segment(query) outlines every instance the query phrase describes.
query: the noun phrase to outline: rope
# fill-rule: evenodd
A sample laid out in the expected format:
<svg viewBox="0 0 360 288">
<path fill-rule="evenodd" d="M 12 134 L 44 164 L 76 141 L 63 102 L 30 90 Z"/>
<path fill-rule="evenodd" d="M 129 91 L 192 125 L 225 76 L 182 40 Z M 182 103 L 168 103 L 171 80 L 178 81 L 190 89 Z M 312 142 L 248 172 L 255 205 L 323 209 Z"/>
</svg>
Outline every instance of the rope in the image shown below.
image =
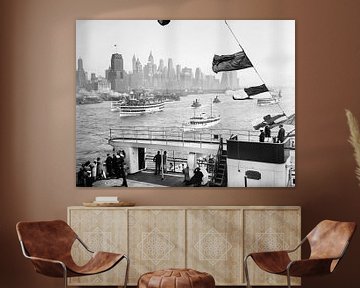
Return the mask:
<svg viewBox="0 0 360 288">
<path fill-rule="evenodd" d="M 246 54 L 244 49 L 241 45 L 239 41 L 231 28 L 227 22 L 227 20 L 224 20 L 229 30 L 238 44 L 242 51 Z M 265 81 L 264 81 L 254 65 L 252 65 L 253 68 L 256 73 L 262 82 L 266 85 Z M 280 105 L 281 104 L 277 103 L 278 106 L 282 112 L 286 115 L 284 111 Z M 247 100 L 249 98 L 251 99 L 250 95 L 248 98 L 244 98 Z M 240 100 L 235 98 L 234 100 Z"/>
</svg>

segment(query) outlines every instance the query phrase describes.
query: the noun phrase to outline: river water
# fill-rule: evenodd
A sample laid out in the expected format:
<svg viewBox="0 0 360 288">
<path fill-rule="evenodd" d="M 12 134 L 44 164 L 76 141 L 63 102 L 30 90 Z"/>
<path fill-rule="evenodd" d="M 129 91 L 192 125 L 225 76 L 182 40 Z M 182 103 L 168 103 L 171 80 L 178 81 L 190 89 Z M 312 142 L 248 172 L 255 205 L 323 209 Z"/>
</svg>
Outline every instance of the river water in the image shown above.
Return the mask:
<svg viewBox="0 0 360 288">
<path fill-rule="evenodd" d="M 196 114 L 203 112 L 210 114 L 212 105 L 213 115 L 221 114 L 221 122 L 210 128 L 219 129 L 252 130 L 252 121 L 268 114 L 276 114 L 282 112 L 278 105 L 262 106 L 258 106 L 256 100 L 242 101 L 237 101 L 233 100 L 231 95 L 222 94 L 198 94 L 181 97 L 180 101 L 169 102 L 165 103 L 165 107 L 162 112 L 132 117 L 119 117 L 119 113 L 110 111 L 110 102 L 104 102 L 96 104 L 76 105 L 76 159 L 77 171 L 81 164 L 88 160 L 92 161 L 99 157 L 104 161 L 107 153 L 112 153 L 112 147 L 107 142 L 109 135 L 109 129 L 124 126 L 150 126 L 159 127 L 176 126 L 181 127 L 183 123 L 189 121 L 190 117 L 194 116 L 194 109 Z M 280 103 L 281 107 L 288 116 L 295 112 L 295 92 L 293 88 L 281 88 L 282 96 Z M 203 105 L 195 109 L 190 106 L 196 98 Z M 222 103 L 211 104 L 213 99 L 217 95 Z"/>
</svg>

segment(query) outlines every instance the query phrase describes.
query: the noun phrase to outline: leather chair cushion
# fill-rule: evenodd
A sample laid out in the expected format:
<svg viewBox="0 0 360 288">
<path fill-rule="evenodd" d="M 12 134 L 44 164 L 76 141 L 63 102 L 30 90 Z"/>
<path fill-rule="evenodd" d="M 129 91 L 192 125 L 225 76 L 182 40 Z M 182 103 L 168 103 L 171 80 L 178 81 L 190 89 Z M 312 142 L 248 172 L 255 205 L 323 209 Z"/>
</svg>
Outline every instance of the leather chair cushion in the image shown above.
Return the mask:
<svg viewBox="0 0 360 288">
<path fill-rule="evenodd" d="M 142 275 L 139 279 L 138 284 L 138 288 L 202 288 L 215 288 L 215 281 L 212 275 L 204 272 L 200 272 L 192 269 L 167 269 L 147 273 Z"/>
</svg>

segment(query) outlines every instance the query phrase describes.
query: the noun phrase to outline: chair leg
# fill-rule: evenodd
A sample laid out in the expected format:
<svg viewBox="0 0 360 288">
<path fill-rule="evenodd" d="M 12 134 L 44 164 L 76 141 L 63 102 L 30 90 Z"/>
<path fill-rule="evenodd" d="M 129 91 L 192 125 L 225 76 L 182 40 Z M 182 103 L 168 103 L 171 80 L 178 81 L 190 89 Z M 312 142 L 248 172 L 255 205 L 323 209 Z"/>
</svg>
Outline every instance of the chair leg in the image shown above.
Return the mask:
<svg viewBox="0 0 360 288">
<path fill-rule="evenodd" d="M 287 269 L 287 280 L 288 288 L 291 288 L 291 280 L 289 272 L 289 269 Z"/>
<path fill-rule="evenodd" d="M 128 257 L 126 256 L 123 257 L 126 259 L 126 270 L 125 275 L 124 284 L 123 288 L 127 288 L 128 277 L 129 271 L 129 267 L 130 261 Z"/>
<path fill-rule="evenodd" d="M 247 287 L 247 288 L 251 288 L 249 277 L 248 269 L 247 260 L 250 255 L 249 255 L 245 257 L 244 260 L 244 270 L 245 276 Z"/>
<path fill-rule="evenodd" d="M 62 264 L 63 270 L 64 268 L 64 274 L 63 272 L 64 278 L 64 287 L 67 288 L 68 287 L 67 284 L 67 271 L 66 266 Z"/>
</svg>

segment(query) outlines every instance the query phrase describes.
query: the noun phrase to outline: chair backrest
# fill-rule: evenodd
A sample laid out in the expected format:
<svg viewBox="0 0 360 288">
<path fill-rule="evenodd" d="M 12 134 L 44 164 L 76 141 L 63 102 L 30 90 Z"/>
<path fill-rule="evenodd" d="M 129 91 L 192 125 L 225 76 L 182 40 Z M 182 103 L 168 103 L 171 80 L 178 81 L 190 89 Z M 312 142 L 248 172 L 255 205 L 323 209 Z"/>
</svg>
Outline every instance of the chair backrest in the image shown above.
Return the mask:
<svg viewBox="0 0 360 288">
<path fill-rule="evenodd" d="M 61 220 L 55 220 L 53 221 L 27 222 L 21 222 L 17 223 L 16 228 L 19 240 L 22 241 L 27 252 L 30 256 L 60 260 L 69 257 L 73 243 L 76 239 L 76 234 L 67 224 L 67 223 Z"/>
<path fill-rule="evenodd" d="M 352 222 L 341 222 L 328 220 L 324 220 L 317 225 L 307 236 L 310 245 L 311 251 L 310 259 L 317 258 L 336 258 L 342 256 L 355 231 L 356 227 L 356 223 Z M 332 270 L 334 269 L 338 261 L 333 265 Z"/>
</svg>

